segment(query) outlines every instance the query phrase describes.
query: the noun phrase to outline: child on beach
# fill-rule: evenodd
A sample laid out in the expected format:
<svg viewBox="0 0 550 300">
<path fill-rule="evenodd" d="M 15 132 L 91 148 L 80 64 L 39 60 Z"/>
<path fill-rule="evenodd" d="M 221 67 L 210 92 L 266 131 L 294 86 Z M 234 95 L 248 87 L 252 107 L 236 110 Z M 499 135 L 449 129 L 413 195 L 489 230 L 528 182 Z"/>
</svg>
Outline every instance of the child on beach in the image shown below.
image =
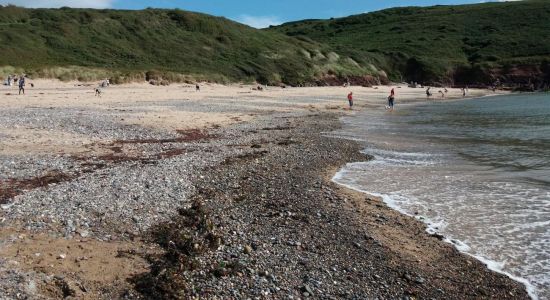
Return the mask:
<svg viewBox="0 0 550 300">
<path fill-rule="evenodd" d="M 353 94 L 354 93 L 350 92 L 347 97 L 348 99 L 349 104 L 349 108 L 352 109 L 353 105 Z"/>
</svg>

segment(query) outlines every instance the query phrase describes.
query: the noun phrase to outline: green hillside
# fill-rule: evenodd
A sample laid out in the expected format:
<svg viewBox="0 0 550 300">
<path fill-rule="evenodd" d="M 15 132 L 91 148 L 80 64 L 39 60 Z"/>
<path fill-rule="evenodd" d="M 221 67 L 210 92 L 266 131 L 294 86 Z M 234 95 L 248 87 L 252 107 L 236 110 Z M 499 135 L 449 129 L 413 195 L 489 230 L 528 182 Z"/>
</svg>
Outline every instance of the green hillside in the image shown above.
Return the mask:
<svg viewBox="0 0 550 300">
<path fill-rule="evenodd" d="M 373 63 L 387 71 L 391 79 L 432 83 L 492 83 L 498 79 L 502 82 L 526 84 L 530 81 L 539 85 L 550 82 L 550 1 L 533 0 L 527 1 L 454 6 L 415 7 L 395 8 L 376 12 L 329 20 L 308 20 L 289 23 L 269 30 L 273 32 L 281 32 L 291 36 L 304 36 L 318 42 L 330 45 L 335 51 L 351 57 L 361 64 Z"/>
<path fill-rule="evenodd" d="M 352 60 L 333 53 L 330 48 L 316 42 L 297 39 L 278 33 L 259 30 L 222 18 L 178 10 L 149 9 L 138 11 L 77 9 L 66 8 L 56 9 L 28 9 L 12 6 L 0 7 L 0 75 L 22 71 L 38 76 L 68 79 L 94 80 L 104 76 L 111 76 L 116 82 L 144 78 L 146 72 L 174 80 L 199 79 L 218 81 L 255 81 L 274 84 L 282 82 L 295 85 L 316 83 L 325 76 L 334 76 L 340 78 L 370 74 L 377 76 L 376 70 L 361 66 Z"/>
</svg>

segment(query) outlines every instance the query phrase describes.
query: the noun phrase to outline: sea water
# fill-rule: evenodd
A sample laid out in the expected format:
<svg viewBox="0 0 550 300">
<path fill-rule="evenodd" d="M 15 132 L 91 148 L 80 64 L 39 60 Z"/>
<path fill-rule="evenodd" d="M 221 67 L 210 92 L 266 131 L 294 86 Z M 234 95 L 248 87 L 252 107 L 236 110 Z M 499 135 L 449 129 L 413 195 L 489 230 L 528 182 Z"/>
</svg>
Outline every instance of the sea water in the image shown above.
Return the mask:
<svg viewBox="0 0 550 300">
<path fill-rule="evenodd" d="M 397 106 L 393 112 L 381 108 L 368 108 L 343 119 L 344 128 L 329 135 L 359 140 L 364 144 L 364 152 L 375 157 L 372 161 L 349 164 L 334 177 L 334 181 L 352 188 L 382 197 L 391 207 L 425 221 L 429 231 L 441 233 L 461 250 L 482 260 L 492 269 L 503 272 L 525 284 L 533 298 L 550 299 L 550 94 L 522 94 L 446 102 L 433 102 L 407 106 Z"/>
</svg>

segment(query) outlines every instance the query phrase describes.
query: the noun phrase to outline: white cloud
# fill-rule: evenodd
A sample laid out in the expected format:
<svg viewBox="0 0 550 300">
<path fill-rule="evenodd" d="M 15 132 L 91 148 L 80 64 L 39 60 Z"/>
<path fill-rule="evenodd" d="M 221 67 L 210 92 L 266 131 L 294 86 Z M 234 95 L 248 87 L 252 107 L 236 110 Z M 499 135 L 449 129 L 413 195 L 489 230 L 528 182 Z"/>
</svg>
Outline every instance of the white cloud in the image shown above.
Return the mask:
<svg viewBox="0 0 550 300">
<path fill-rule="evenodd" d="M 4 5 L 11 4 L 19 6 L 27 7 L 32 8 L 40 8 L 61 7 L 65 6 L 77 8 L 109 8 L 113 6 L 114 0 L 0 0 L 0 5 Z"/>
<path fill-rule="evenodd" d="M 279 25 L 283 23 L 278 17 L 274 16 L 257 16 L 245 15 L 241 15 L 235 20 L 237 21 L 244 24 L 257 28 L 265 28 L 270 26 L 271 25 Z"/>
</svg>

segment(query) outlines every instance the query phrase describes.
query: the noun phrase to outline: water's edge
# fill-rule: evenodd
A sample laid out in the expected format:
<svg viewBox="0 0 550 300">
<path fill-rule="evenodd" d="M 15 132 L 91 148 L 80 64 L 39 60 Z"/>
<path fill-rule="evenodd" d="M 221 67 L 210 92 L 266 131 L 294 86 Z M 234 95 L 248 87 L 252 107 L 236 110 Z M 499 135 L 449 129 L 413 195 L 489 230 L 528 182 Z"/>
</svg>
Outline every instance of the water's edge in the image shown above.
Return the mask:
<svg viewBox="0 0 550 300">
<path fill-rule="evenodd" d="M 363 193 L 369 196 L 380 198 L 388 207 L 402 214 L 413 218 L 421 222 L 425 225 L 427 234 L 437 234 L 443 236 L 443 241 L 449 244 L 451 244 L 459 251 L 464 254 L 474 258 L 483 263 L 490 270 L 497 273 L 502 274 L 524 285 L 531 299 L 535 300 L 539 300 L 539 296 L 537 294 L 537 290 L 531 282 L 525 278 L 517 276 L 503 270 L 504 264 L 505 263 L 489 259 L 481 255 L 475 253 L 471 253 L 471 248 L 465 243 L 458 239 L 454 239 L 451 235 L 442 235 L 433 223 L 426 217 L 413 214 L 398 206 L 389 195 L 364 190 L 358 187 L 344 183 L 340 180 L 342 177 L 345 170 L 349 165 L 347 165 L 342 168 L 333 176 L 332 181 L 339 185 L 349 189 Z M 487 95 L 482 97 L 469 97 L 461 99 L 450 99 L 445 102 L 457 102 L 481 98 L 488 98 L 502 95 Z M 425 104 L 425 100 L 417 103 L 407 103 L 406 106 L 410 107 Z M 355 138 L 339 137 L 329 133 L 326 135 L 335 138 L 353 139 Z M 516 95 L 519 93 L 512 93 L 509 95 Z M 363 153 L 369 155 L 368 151 Z"/>
<path fill-rule="evenodd" d="M 461 241 L 448 236 L 441 235 L 444 237 L 443 241 L 452 245 L 459 251 L 464 254 L 474 258 L 486 265 L 489 270 L 502 274 L 524 285 L 531 299 L 535 300 L 539 300 L 536 289 L 527 279 L 513 275 L 507 272 L 502 270 L 502 263 L 488 259 L 482 256 L 469 253 L 470 247 Z M 425 225 L 427 234 L 441 234 L 432 226 L 430 226 L 430 221 L 428 218 L 411 214 L 394 204 L 394 201 L 387 195 L 363 190 L 359 188 L 339 182 L 338 179 L 341 178 L 341 173 L 344 168 L 336 173 L 332 179 L 333 182 L 348 189 L 360 192 L 372 197 L 380 198 L 386 205 L 402 214 L 413 218 L 421 222 Z"/>
</svg>

